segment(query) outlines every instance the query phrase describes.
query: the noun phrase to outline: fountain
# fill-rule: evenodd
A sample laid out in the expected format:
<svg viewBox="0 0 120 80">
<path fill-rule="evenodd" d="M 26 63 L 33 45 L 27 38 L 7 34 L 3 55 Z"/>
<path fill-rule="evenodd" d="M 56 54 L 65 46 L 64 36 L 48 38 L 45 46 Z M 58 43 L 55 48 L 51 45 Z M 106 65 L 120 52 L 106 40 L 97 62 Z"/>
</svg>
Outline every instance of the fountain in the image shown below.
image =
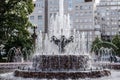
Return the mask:
<svg viewBox="0 0 120 80">
<path fill-rule="evenodd" d="M 39 32 L 37 40 L 35 55 L 33 57 L 33 63 L 31 67 L 23 67 L 16 70 L 15 69 L 14 76 L 17 77 L 31 78 L 50 79 L 70 79 L 89 78 L 96 78 L 101 77 L 108 76 L 111 74 L 109 70 L 105 69 L 97 68 L 93 68 L 91 64 L 91 59 L 90 54 L 87 52 L 86 47 L 85 33 L 80 34 L 80 32 L 75 30 L 71 31 L 70 18 L 68 13 L 68 15 L 64 15 L 63 0 L 59 0 L 59 5 L 60 9 L 56 16 L 51 16 L 49 29 L 48 34 L 43 34 L 40 32 Z"/>
<path fill-rule="evenodd" d="M 115 55 L 115 52 L 113 48 L 109 48 L 101 47 L 98 52 L 97 58 L 96 61 L 96 65 L 98 66 L 102 66 L 102 67 L 116 70 L 120 70 L 120 66 L 119 61 L 120 58 L 119 57 Z"/>
<path fill-rule="evenodd" d="M 107 48 L 101 47 L 99 51 L 98 52 L 99 60 L 102 62 L 112 62 L 114 60 L 111 60 L 111 57 L 113 57 L 113 54 L 111 54 L 115 51 L 111 48 Z"/>
<path fill-rule="evenodd" d="M 59 38 L 55 38 L 57 37 L 53 36 L 49 38 L 47 34 L 44 41 L 42 38 L 40 43 L 44 42 L 44 44 L 39 45 L 38 43 L 36 49 L 37 50 L 42 50 L 39 52 L 40 51 L 36 51 L 36 53 L 33 58 L 33 62 L 32 67 L 24 68 L 24 67 L 19 69 L 14 72 L 14 76 L 18 77 L 31 78 L 49 79 L 71 79 L 88 78 L 96 78 L 100 77 L 109 76 L 111 74 L 109 70 L 98 68 L 93 68 L 91 65 L 91 59 L 89 53 L 86 52 L 85 41 L 81 41 L 85 39 L 84 34 L 83 32 L 81 39 L 75 35 L 73 35 L 66 39 L 65 36 L 60 35 L 62 36 Z M 79 32 L 73 32 L 76 34 Z M 82 48 L 82 51 L 80 51 L 80 48 Z M 84 44 L 79 44 L 82 42 Z M 40 35 L 42 36 L 41 32 L 40 34 Z"/>
<path fill-rule="evenodd" d="M 18 48 L 14 47 L 12 47 L 8 52 L 8 61 L 11 62 L 23 62 L 23 59 L 21 51 L 19 48 L 18 46 Z"/>
</svg>

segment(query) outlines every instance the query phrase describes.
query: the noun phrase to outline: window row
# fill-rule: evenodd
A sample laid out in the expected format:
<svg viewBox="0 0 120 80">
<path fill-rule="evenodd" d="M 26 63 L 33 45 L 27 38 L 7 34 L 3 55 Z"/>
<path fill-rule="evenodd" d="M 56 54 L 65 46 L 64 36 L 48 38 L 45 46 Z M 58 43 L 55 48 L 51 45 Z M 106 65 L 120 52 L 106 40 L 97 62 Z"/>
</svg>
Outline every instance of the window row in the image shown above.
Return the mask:
<svg viewBox="0 0 120 80">
<path fill-rule="evenodd" d="M 38 15 L 37 18 L 38 20 L 42 20 L 43 18 L 43 16 L 42 15 Z M 35 16 L 30 16 L 30 18 L 29 16 L 30 20 L 35 20 Z"/>
<path fill-rule="evenodd" d="M 50 7 L 49 10 L 52 11 L 59 11 L 59 8 L 57 7 Z"/>
<path fill-rule="evenodd" d="M 76 10 L 80 10 L 78 9 L 83 10 L 89 10 L 93 8 L 92 5 L 85 5 L 83 6 L 75 6 Z"/>
<path fill-rule="evenodd" d="M 106 2 L 101 2 L 100 5 L 102 6 L 103 5 L 107 5 L 105 6 L 110 5 L 120 5 L 120 2 L 118 1 L 113 1 L 109 2 L 105 1 Z"/>
<path fill-rule="evenodd" d="M 36 7 L 43 7 L 44 5 L 44 3 L 42 2 L 41 3 L 37 3 L 33 5 Z"/>
<path fill-rule="evenodd" d="M 76 19 L 75 22 L 86 23 L 90 23 L 94 21 L 91 19 Z"/>
<path fill-rule="evenodd" d="M 75 15 L 76 17 L 81 16 L 88 16 L 93 15 L 93 12 L 91 11 L 87 11 L 85 12 L 76 12 Z"/>
<path fill-rule="evenodd" d="M 88 29 L 93 29 L 95 28 L 91 25 L 76 25 L 75 28 L 80 29 L 85 29 L 90 30 Z"/>
<path fill-rule="evenodd" d="M 114 32 L 110 31 L 112 32 L 105 32 L 106 35 L 116 35 L 117 33 L 118 32 Z"/>
<path fill-rule="evenodd" d="M 56 1 L 52 0 L 51 1 L 47 0 L 50 2 L 47 4 L 54 5 L 58 5 L 59 4 L 59 0 L 54 0 Z"/>
</svg>

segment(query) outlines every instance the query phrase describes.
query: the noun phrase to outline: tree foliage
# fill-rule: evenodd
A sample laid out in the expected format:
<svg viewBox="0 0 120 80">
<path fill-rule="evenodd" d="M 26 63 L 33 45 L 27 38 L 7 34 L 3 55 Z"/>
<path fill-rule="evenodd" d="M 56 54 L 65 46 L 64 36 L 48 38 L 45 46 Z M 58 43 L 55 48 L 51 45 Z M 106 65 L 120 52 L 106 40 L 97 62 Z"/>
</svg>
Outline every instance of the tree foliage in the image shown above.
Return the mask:
<svg viewBox="0 0 120 80">
<path fill-rule="evenodd" d="M 119 57 L 120 55 L 120 36 L 118 35 L 114 36 L 114 38 L 112 39 L 112 43 L 116 45 L 118 48 L 116 51 L 116 53 Z"/>
<path fill-rule="evenodd" d="M 5 44 L 7 49 L 16 45 L 21 45 L 23 47 L 31 47 L 32 41 L 31 42 L 31 37 L 28 31 L 28 27 L 32 26 L 31 25 L 31 24 L 28 19 L 28 16 L 31 12 L 32 14 L 33 8 L 34 10 L 33 0 L 0 0 L 0 4 L 1 2 L 0 7 L 0 44 Z"/>
<path fill-rule="evenodd" d="M 106 41 L 102 41 L 101 39 L 97 37 L 93 42 L 92 45 L 91 53 L 93 51 L 94 53 L 95 51 L 96 55 L 101 47 L 107 48 L 111 48 L 115 50 L 119 49 L 118 48 L 114 43 Z"/>
<path fill-rule="evenodd" d="M 97 45 L 97 44 L 102 42 L 100 38 L 98 37 L 96 37 L 94 41 L 92 43 L 91 53 L 92 51 L 96 52 L 98 49 L 99 45 Z"/>
</svg>

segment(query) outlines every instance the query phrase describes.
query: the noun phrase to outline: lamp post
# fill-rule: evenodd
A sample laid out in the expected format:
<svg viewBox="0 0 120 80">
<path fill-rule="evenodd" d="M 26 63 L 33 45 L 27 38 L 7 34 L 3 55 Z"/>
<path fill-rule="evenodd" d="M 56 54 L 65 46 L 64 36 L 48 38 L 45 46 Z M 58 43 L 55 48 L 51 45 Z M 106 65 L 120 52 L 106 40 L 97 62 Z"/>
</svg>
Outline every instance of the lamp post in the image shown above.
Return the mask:
<svg viewBox="0 0 120 80">
<path fill-rule="evenodd" d="M 34 48 L 35 51 L 35 47 L 36 45 L 35 46 L 36 42 L 37 36 L 36 32 L 37 26 L 34 26 L 33 29 L 33 33 L 32 35 Z"/>
</svg>

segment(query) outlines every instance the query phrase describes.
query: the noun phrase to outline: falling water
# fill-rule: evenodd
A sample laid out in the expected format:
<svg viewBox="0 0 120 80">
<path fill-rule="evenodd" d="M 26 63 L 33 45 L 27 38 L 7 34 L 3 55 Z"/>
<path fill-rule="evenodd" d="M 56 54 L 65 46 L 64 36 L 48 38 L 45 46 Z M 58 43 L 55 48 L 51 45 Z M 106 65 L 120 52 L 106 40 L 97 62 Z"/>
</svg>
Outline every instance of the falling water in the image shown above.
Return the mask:
<svg viewBox="0 0 120 80">
<path fill-rule="evenodd" d="M 43 35 L 41 31 L 40 32 L 39 31 L 37 35 L 39 36 L 37 36 L 36 45 L 35 54 L 37 55 L 41 55 L 39 54 L 43 52 Z"/>
<path fill-rule="evenodd" d="M 49 33 L 50 37 L 54 35 L 55 36 L 58 38 L 62 37 L 60 36 L 63 35 L 67 38 L 70 37 L 71 33 L 71 27 L 70 22 L 70 18 L 69 14 L 65 15 L 64 12 L 64 6 L 63 1 L 65 0 L 59 0 L 59 11 L 54 18 L 54 15 L 51 16 L 49 26 Z"/>
<path fill-rule="evenodd" d="M 73 54 L 71 55 L 75 54 L 76 55 L 77 54 L 81 55 L 85 54 L 83 55 L 88 55 L 86 51 L 86 46 L 87 48 L 86 43 L 87 43 L 85 39 L 85 35 L 83 32 L 81 35 L 79 31 L 76 31 L 74 34 L 76 35 L 73 35 L 74 39 L 72 43 L 69 44 L 65 47 L 66 51 L 64 54 Z M 35 55 L 41 55 L 42 53 L 47 54 L 53 54 L 51 53 L 59 54 L 59 51 L 58 48 L 59 50 L 58 46 L 57 46 L 52 42 L 51 41 L 51 37 L 47 34 L 45 34 L 45 37 L 43 41 L 43 36 L 41 32 L 39 32 L 36 44 L 36 48 Z"/>
<path fill-rule="evenodd" d="M 107 48 L 101 47 L 99 51 L 98 50 L 98 55 L 101 62 L 110 62 L 110 57 L 114 55 L 111 54 L 113 53 L 113 49 L 111 48 Z"/>
<path fill-rule="evenodd" d="M 34 53 L 39 54 L 41 54 L 42 51 L 44 54 L 53 54 L 51 53 L 59 54 L 58 49 L 59 48 L 55 45 L 53 44 L 55 43 L 50 42 L 51 40 L 51 38 L 53 35 L 57 37 L 55 38 L 61 39 L 59 38 L 63 35 L 67 38 L 68 38 L 72 35 L 74 38 L 73 42 L 74 40 L 74 42 L 71 43 L 65 47 L 66 51 L 67 52 L 63 54 L 86 54 L 86 43 L 84 31 L 82 34 L 78 31 L 74 30 L 72 34 L 71 31 L 70 18 L 69 14 L 65 15 L 64 12 L 64 8 L 63 4 L 64 6 L 63 1 L 65 0 L 59 0 L 59 11 L 56 16 L 52 15 L 50 19 L 49 28 L 49 33 L 47 34 L 45 34 L 45 38 L 43 40 L 43 36 L 41 31 L 40 33 L 39 31 L 37 40 L 36 45 L 36 52 Z"/>
<path fill-rule="evenodd" d="M 22 52 L 20 49 L 18 53 L 18 49 L 16 47 L 12 47 L 8 52 L 8 61 L 13 62 L 24 62 Z"/>
</svg>

